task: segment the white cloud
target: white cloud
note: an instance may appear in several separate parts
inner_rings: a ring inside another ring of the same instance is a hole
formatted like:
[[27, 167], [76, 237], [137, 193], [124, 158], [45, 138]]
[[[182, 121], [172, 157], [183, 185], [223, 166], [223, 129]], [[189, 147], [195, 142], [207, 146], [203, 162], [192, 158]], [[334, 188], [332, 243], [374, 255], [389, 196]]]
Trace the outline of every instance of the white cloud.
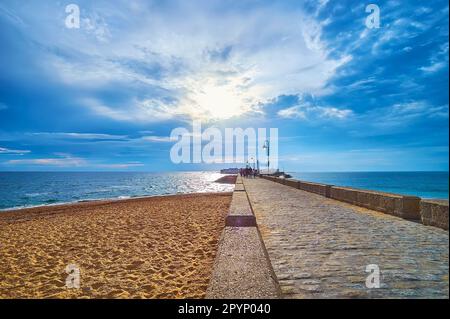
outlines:
[[167, 142], [173, 142], [170, 137], [162, 136], [145, 136], [141, 138], [141, 139], [145, 141], [156, 142], [166, 143]]
[[125, 135], [113, 135], [109, 134], [89, 133], [83, 133], [63, 132], [38, 132], [34, 133], [29, 133], [32, 135], [50, 137], [61, 138], [65, 139], [86, 140], [123, 140], [127, 138], [127, 136]]
[[[255, 110], [259, 104], [282, 94], [296, 94], [303, 91], [321, 95], [326, 92], [326, 85], [338, 68], [352, 59], [349, 55], [331, 58], [328, 53], [328, 45], [321, 38], [323, 24], [300, 9], [293, 10], [271, 4], [259, 8], [222, 10], [221, 1], [195, 4], [182, 1], [160, 6], [135, 0], [131, 5], [114, 6], [103, 3], [105, 14], [83, 10], [87, 15], [79, 32], [58, 32], [57, 38], [50, 26], [39, 32], [39, 39], [45, 46], [59, 49], [47, 50], [42, 60], [49, 73], [68, 85], [91, 89], [117, 85], [122, 87], [159, 90], [150, 98], [136, 94], [136, 98], [115, 106], [97, 97], [83, 96], [83, 105], [100, 115], [120, 121], [134, 121], [149, 122], [181, 117], [212, 119], [224, 119]], [[327, 1], [321, 1], [319, 8], [326, 6]]]
[[444, 68], [448, 65], [448, 60], [449, 44], [448, 42], [441, 45], [439, 50], [438, 51], [433, 53], [429, 59], [429, 65], [423, 66], [419, 68], [422, 71], [426, 73], [433, 73], [438, 71]]
[[81, 20], [81, 29], [86, 31], [86, 33], [91, 34], [100, 42], [106, 42], [110, 40], [111, 36], [110, 31], [106, 22], [104, 18], [100, 16], [97, 12], [92, 12], [89, 17], [87, 17]]
[[353, 114], [353, 111], [348, 109], [340, 109], [332, 107], [318, 107], [318, 111], [319, 111], [322, 117], [339, 119], [343, 119], [347, 118]]
[[132, 162], [130, 163], [109, 164], [100, 164], [95, 166], [101, 168], [114, 169], [126, 169], [134, 167], [140, 167], [144, 166], [144, 164], [139, 162]]
[[13, 165], [30, 165], [47, 166], [70, 167], [76, 167], [85, 166], [87, 163], [85, 159], [77, 157], [74, 157], [69, 154], [64, 154], [60, 153], [55, 155], [60, 156], [56, 158], [46, 158], [30, 159], [10, 160], [6, 162], [6, 164]]
[[294, 106], [292, 107], [291, 107], [278, 111], [278, 115], [281, 117], [286, 118], [290, 118], [295, 119], [293, 118], [301, 119], [305, 119], [306, 117], [306, 112], [302, 110], [300, 106]]
[[[443, 19], [447, 19], [448, 13], [423, 7], [419, 7], [415, 8], [395, 1], [389, 1], [381, 7], [381, 29], [369, 29], [365, 27], [355, 32], [344, 32], [340, 33], [339, 41], [347, 44], [345, 50], [350, 53], [361, 48], [368, 48], [366, 54], [370, 53], [374, 56], [380, 57], [398, 53], [399, 47], [404, 46], [404, 52], [408, 52], [412, 49], [410, 46], [412, 41], [419, 45], [424, 44], [418, 38], [422, 36], [426, 38], [430, 38], [427, 34], [430, 30], [435, 29], [441, 24]], [[448, 38], [448, 28], [441, 28], [446, 34]]]
[[340, 109], [333, 107], [318, 106], [311, 102], [307, 101], [300, 101], [300, 104], [281, 110], [277, 112], [278, 116], [283, 118], [300, 119], [339, 119], [341, 120], [346, 119], [353, 115], [353, 111], [349, 109]]
[[69, 168], [74, 167], [88, 167], [92, 168], [115, 169], [126, 169], [134, 167], [141, 167], [145, 165], [140, 162], [115, 163], [111, 164], [99, 164], [91, 163], [83, 158], [77, 157], [70, 154], [62, 153], [55, 153], [56, 158], [47, 158], [27, 159], [11, 160], [4, 162], [4, 164], [11, 165], [25, 165], [44, 166], [65, 167]]
[[386, 112], [382, 112], [383, 116], [390, 118], [396, 118], [405, 121], [409, 119], [431, 117], [440, 116], [438, 115], [448, 116], [448, 105], [436, 106], [431, 106], [428, 102], [424, 101], [413, 101], [415, 102], [399, 103], [394, 105], [384, 110]]
[[438, 71], [444, 68], [447, 64], [446, 62], [441, 61], [439, 62], [435, 62], [430, 65], [426, 66], [420, 67], [420, 71], [421, 70], [428, 73], [433, 73]]
[[88, 107], [95, 113], [99, 115], [104, 116], [120, 121], [143, 122], [158, 122], [168, 120], [178, 115], [181, 116], [183, 113], [156, 99], [137, 100], [131, 101], [126, 105], [120, 105], [116, 106], [106, 105], [100, 100], [89, 98], [81, 101], [84, 105]]
[[389, 134], [401, 132], [404, 129], [410, 127], [412, 123], [419, 121], [426, 121], [432, 118], [437, 119], [448, 119], [449, 113], [449, 105], [440, 105], [436, 106], [432, 105], [426, 101], [414, 101], [412, 102], [398, 103], [390, 106], [377, 108], [355, 116], [357, 122], [353, 123], [360, 127], [351, 132], [353, 136], [373, 136]]
[[0, 154], [12, 154], [21, 155], [26, 154], [31, 152], [32, 151], [26, 150], [17, 150], [9, 149], [1, 147], [0, 148]]
[[379, 82], [375, 77], [370, 77], [366, 79], [359, 80], [353, 83], [346, 86], [346, 89], [349, 90], [357, 90], [366, 88], [371, 87]]

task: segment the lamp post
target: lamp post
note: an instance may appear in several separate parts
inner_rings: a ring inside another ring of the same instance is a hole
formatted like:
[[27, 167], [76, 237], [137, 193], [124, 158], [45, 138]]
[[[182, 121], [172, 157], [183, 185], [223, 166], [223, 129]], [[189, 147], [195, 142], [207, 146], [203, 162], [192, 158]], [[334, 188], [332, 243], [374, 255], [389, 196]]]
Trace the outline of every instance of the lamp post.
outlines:
[[269, 175], [270, 161], [270, 145], [269, 140], [265, 140], [263, 147], [263, 149], [265, 149], [267, 153], [267, 167], [268, 173]]
[[250, 159], [253, 163], [253, 170], [257, 169], [256, 168], [256, 163], [255, 158], [251, 157]]

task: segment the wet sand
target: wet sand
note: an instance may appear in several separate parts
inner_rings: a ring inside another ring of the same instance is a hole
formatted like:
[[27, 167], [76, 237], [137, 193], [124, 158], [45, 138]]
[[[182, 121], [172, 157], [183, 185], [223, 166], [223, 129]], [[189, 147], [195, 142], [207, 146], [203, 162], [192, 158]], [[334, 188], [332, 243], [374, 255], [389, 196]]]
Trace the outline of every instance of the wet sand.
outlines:
[[[107, 202], [97, 202], [37, 208], [0, 213], [0, 298], [204, 298], [209, 281], [220, 235], [231, 199], [231, 193], [168, 196]], [[69, 275], [65, 269], [70, 263], [80, 268], [80, 288], [66, 288], [66, 280]]]

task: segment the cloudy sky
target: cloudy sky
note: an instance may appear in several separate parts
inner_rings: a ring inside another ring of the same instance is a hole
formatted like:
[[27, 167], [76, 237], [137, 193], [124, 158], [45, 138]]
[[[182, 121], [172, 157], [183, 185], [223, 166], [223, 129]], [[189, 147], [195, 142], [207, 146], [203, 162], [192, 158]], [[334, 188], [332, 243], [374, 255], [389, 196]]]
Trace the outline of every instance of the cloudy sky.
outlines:
[[[433, 1], [267, 1], [260, 0], [180, 1], [121, 0], [111, 1], [52, 1], [2, 0], [0, 4], [0, 170], [131, 170], [154, 171], [214, 169], [218, 166], [192, 164], [178, 165], [171, 163], [169, 152], [174, 143], [168, 138], [175, 127], [190, 128], [193, 119], [201, 120], [204, 126], [255, 128], [274, 127], [279, 129], [279, 160], [281, 168], [292, 171], [347, 171], [448, 170], [448, 55], [448, 1]], [[381, 28], [366, 28], [366, 5], [376, 3], [380, 7]], [[77, 4], [81, 12], [80, 28], [67, 28], [65, 7], [71, 3]]]

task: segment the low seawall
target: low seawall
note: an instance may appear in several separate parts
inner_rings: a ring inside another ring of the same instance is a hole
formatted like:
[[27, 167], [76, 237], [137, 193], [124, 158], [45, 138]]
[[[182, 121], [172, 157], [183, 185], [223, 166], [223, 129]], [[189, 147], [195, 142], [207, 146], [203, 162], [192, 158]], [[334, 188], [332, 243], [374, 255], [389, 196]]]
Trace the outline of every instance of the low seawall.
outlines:
[[298, 184], [298, 188], [302, 190], [318, 194], [326, 197], [330, 197], [331, 185], [322, 184], [318, 183], [307, 182], [303, 181], [299, 181]]
[[437, 227], [448, 230], [449, 218], [449, 206], [448, 201], [441, 201], [425, 200], [415, 196], [411, 196], [359, 189], [303, 181], [292, 179], [287, 179], [262, 175], [262, 178], [292, 187], [358, 206], [415, 221], [421, 221], [424, 225]]
[[408, 196], [371, 191], [340, 187], [336, 187], [332, 186], [330, 197], [334, 199], [346, 202], [358, 206], [378, 211], [406, 219], [416, 220], [420, 220], [420, 197]]
[[219, 244], [211, 279], [206, 294], [206, 299], [243, 299], [278, 298], [280, 294], [280, 290], [267, 253], [259, 232], [254, 214], [249, 201], [241, 178], [238, 176], [232, 199], [228, 214], [226, 218], [225, 225]]
[[422, 200], [420, 204], [421, 216], [422, 223], [425, 225], [433, 226], [441, 228], [447, 230], [449, 229], [449, 204], [447, 201], [431, 200]]

